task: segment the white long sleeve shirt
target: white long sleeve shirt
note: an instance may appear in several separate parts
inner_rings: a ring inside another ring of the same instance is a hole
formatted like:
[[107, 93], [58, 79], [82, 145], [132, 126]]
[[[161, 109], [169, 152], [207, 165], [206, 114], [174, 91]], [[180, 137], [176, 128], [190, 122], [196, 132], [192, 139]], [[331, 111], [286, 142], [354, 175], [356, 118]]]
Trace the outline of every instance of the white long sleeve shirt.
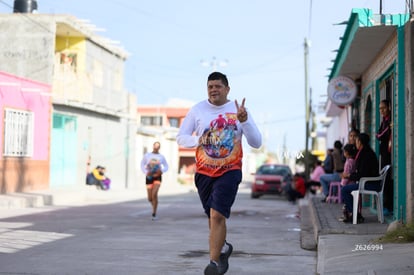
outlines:
[[169, 167], [167, 162], [165, 158], [162, 154], [158, 153], [156, 154], [152, 152], [150, 152], [145, 154], [141, 162], [141, 169], [144, 174], [152, 173], [156, 170], [161, 170], [162, 173], [168, 172], [167, 171]]
[[177, 137], [177, 141], [180, 146], [191, 148], [196, 147], [196, 172], [214, 177], [219, 176], [230, 170], [241, 169], [243, 152], [242, 149], [242, 136], [244, 135], [249, 145], [255, 148], [259, 148], [262, 143], [262, 136], [249, 112], [247, 121], [240, 123], [237, 119], [237, 111], [235, 102], [231, 101], [221, 106], [214, 105], [205, 100], [192, 107], [185, 118], [181, 126]]

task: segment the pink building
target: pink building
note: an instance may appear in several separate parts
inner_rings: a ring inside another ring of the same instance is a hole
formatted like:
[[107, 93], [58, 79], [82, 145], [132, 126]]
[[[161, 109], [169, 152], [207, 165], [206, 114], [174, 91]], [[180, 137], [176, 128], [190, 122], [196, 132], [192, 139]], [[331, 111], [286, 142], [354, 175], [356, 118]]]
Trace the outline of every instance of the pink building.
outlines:
[[19, 77], [0, 71], [0, 187], [0, 193], [6, 193], [45, 189], [49, 187], [49, 154], [51, 114], [51, 102], [50, 98], [51, 86]]

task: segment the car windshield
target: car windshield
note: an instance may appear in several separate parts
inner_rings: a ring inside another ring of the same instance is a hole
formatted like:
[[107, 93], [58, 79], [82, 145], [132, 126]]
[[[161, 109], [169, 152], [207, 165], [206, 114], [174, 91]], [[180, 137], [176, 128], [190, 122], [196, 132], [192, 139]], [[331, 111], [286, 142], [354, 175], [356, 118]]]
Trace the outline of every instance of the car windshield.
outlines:
[[278, 166], [274, 165], [264, 165], [266, 166], [262, 166], [258, 169], [257, 174], [262, 175], [279, 175], [284, 177], [289, 175], [290, 173], [290, 172], [287, 167]]

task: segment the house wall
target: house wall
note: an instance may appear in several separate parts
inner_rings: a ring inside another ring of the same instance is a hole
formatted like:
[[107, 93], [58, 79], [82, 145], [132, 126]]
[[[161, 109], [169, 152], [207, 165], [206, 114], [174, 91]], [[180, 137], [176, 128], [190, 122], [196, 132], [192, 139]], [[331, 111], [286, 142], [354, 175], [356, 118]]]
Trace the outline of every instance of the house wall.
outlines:
[[[48, 185], [49, 177], [49, 155], [50, 111], [51, 107], [50, 100], [50, 86], [2, 72], [0, 72], [0, 171], [0, 193], [8, 193], [18, 191], [22, 191], [42, 189]], [[4, 143], [4, 108], [8, 108], [33, 112], [34, 116], [33, 154], [29, 157], [9, 157], [3, 155]]]
[[[127, 124], [118, 117], [103, 114], [86, 110], [74, 108], [69, 106], [59, 105], [54, 105], [54, 112], [61, 114], [73, 116], [77, 117], [77, 132], [78, 148], [74, 148], [77, 152], [77, 180], [72, 185], [84, 185], [86, 170], [91, 170], [98, 165], [106, 167], [107, 176], [111, 179], [111, 188], [118, 189], [126, 188], [126, 159], [125, 142], [127, 131]], [[136, 138], [131, 133], [131, 139]], [[86, 165], [90, 162], [90, 168]]]
[[[388, 42], [375, 61], [370, 66], [363, 76], [363, 87], [369, 87], [364, 99], [369, 95], [372, 97], [373, 110], [371, 119], [372, 121], [372, 127], [369, 133], [374, 136], [381, 122], [381, 117], [379, 113], [378, 107], [381, 97], [379, 87], [380, 81], [387, 75], [392, 74], [394, 81], [394, 88], [391, 96], [392, 102], [392, 165], [393, 189], [393, 209], [394, 219], [399, 220], [404, 220], [410, 216], [406, 208], [411, 207], [407, 202], [407, 196], [412, 192], [408, 190], [407, 177], [406, 167], [411, 166], [407, 157], [406, 142], [407, 144], [406, 133], [407, 122], [406, 119], [406, 110], [407, 106], [405, 89], [406, 81], [404, 76], [405, 72], [400, 72], [405, 69], [399, 62], [406, 62], [404, 47], [400, 48], [399, 45], [404, 43], [404, 35], [398, 35], [402, 32], [398, 28], [396, 33]], [[378, 141], [373, 137], [372, 139], [374, 147], [378, 149]], [[365, 99], [360, 102], [365, 105]]]
[[[69, 149], [77, 152], [76, 177], [72, 186], [83, 185], [85, 181], [86, 164], [91, 157], [91, 167], [100, 164], [106, 166], [108, 175], [112, 180], [112, 188], [132, 186], [136, 181], [133, 169], [136, 165], [135, 161], [136, 105], [136, 98], [131, 99], [131, 95], [123, 88], [123, 77], [126, 52], [112, 45], [107, 44], [106, 40], [96, 35], [86, 26], [74, 17], [61, 15], [31, 14], [1, 14], [0, 19], [0, 69], [52, 85], [53, 111], [59, 113], [76, 118], [77, 128], [77, 147]], [[70, 58], [62, 60], [63, 54], [76, 54], [76, 60]], [[50, 128], [52, 114], [49, 112], [49, 119], [43, 124]], [[72, 169], [63, 171], [72, 173]], [[50, 129], [44, 133], [50, 134]], [[50, 187], [49, 182], [45, 186]]]
[[[52, 84], [54, 37], [55, 24], [49, 20], [33, 15], [39, 21], [35, 24], [23, 16], [12, 14], [0, 14], [0, 70], [19, 77], [36, 81], [47, 84]], [[4, 105], [15, 106], [16, 102], [6, 102], [6, 100], [14, 99], [21, 102], [16, 107], [35, 112], [35, 128], [34, 153], [33, 158], [2, 158], [0, 166], [2, 172], [0, 193], [43, 189], [49, 185], [49, 159], [50, 107], [50, 97], [14, 91], [13, 97], [6, 96], [2, 86], [2, 97], [0, 104]], [[49, 93], [50, 87], [33, 83], [30, 85], [46, 88]], [[1, 139], [5, 135], [1, 129]], [[21, 80], [22, 84], [27, 81]]]
[[398, 53], [397, 42], [397, 34], [394, 34], [386, 44], [383, 50], [379, 55], [364, 73], [362, 77], [362, 81], [361, 85], [363, 90], [372, 83], [371, 82], [376, 80], [396, 61]]
[[[76, 117], [77, 121], [78, 146], [77, 150], [77, 179], [74, 185], [84, 185], [85, 171], [89, 171], [99, 164], [106, 167], [107, 176], [112, 179], [111, 188], [121, 188], [130, 187], [135, 184], [135, 176], [133, 172], [135, 151], [130, 149], [134, 144], [136, 122], [135, 117], [135, 104], [124, 89], [122, 80], [124, 67], [124, 60], [100, 46], [88, 40], [74, 37], [57, 37], [56, 62], [54, 93], [54, 112]], [[59, 57], [65, 53], [77, 55], [76, 65], [62, 64]], [[85, 165], [90, 162], [89, 168]]]
[[0, 194], [29, 191], [38, 190], [42, 190], [47, 188], [49, 184], [49, 161], [30, 160], [26, 159], [16, 158], [5, 158], [0, 161], [0, 170], [1, 174], [0, 183]]
[[85, 74], [91, 76], [93, 88], [92, 99], [92, 103], [98, 106], [102, 106], [116, 112], [124, 111], [127, 107], [127, 94], [123, 87], [124, 65], [124, 60], [112, 53], [90, 41], [85, 41], [86, 45]]
[[344, 145], [348, 142], [348, 132], [350, 131], [349, 127], [346, 126], [350, 124], [350, 119], [351, 107], [344, 107], [337, 116], [332, 117], [332, 120], [329, 126], [326, 131], [326, 146], [328, 150], [328, 148], [332, 148], [334, 147], [334, 143], [336, 140], [340, 140]]
[[[379, 92], [377, 89], [377, 82], [394, 63], [396, 62], [398, 53], [397, 42], [397, 35], [394, 35], [388, 42], [384, 48], [384, 49], [364, 73], [363, 72], [361, 85], [362, 91], [360, 110], [360, 117], [361, 125], [365, 125], [365, 120], [364, 111], [366, 107], [367, 99], [370, 95], [372, 102], [372, 106], [373, 110], [371, 118], [373, 128], [367, 129], [362, 128], [362, 130], [370, 135], [375, 143], [372, 143], [372, 147], [374, 148], [378, 145], [374, 138], [376, 131], [379, 127], [380, 122], [381, 118], [379, 112], [378, 107], [380, 99], [379, 98]], [[395, 78], [396, 83], [395, 90], [396, 92], [398, 89], [398, 82]], [[393, 107], [398, 109], [398, 106]]]
[[406, 61], [405, 66], [406, 89], [405, 93], [406, 105], [405, 109], [406, 117], [406, 155], [407, 159], [406, 176], [407, 179], [406, 184], [406, 200], [407, 222], [414, 222], [414, 168], [413, 166], [414, 160], [414, 104], [413, 100], [414, 84], [414, 76], [413, 78], [414, 70], [414, 25], [411, 20], [405, 27], [406, 44], [405, 42]]
[[17, 14], [0, 14], [0, 70], [22, 77], [48, 84], [52, 84], [53, 63], [55, 40], [55, 22], [46, 17], [34, 14], [30, 14], [30, 19], [25, 16]]
[[68, 37], [56, 36], [56, 47], [54, 55], [53, 90], [54, 100], [73, 101], [91, 103], [93, 102], [93, 82], [92, 73], [85, 70], [86, 64], [86, 45], [85, 38], [77, 37]]

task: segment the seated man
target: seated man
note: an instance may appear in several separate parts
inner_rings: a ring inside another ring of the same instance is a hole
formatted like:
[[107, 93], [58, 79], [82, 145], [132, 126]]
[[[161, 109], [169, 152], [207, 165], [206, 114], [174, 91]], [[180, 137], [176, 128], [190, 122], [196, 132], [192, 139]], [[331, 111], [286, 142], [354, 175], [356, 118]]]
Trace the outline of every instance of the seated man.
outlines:
[[[344, 173], [343, 176], [344, 179], [348, 179], [355, 182], [344, 186], [341, 193], [343, 202], [346, 204], [343, 210], [343, 216], [340, 220], [346, 223], [351, 223], [353, 219], [353, 197], [351, 193], [359, 188], [358, 183], [359, 179], [363, 177], [374, 177], [378, 176], [378, 160], [376, 154], [370, 145], [370, 138], [368, 134], [364, 133], [360, 133], [356, 140], [356, 148], [359, 150], [355, 158], [355, 171], [352, 173]], [[377, 182], [369, 182], [364, 186], [368, 190], [372, 190], [379, 191], [381, 185]], [[357, 218], [358, 223], [365, 221], [361, 213], [358, 213]]]
[[297, 172], [293, 177], [293, 182], [292, 180], [291, 184], [286, 185], [286, 195], [289, 202], [295, 203], [297, 199], [302, 198], [304, 197], [306, 192], [305, 181], [303, 177], [301, 177]]
[[103, 182], [107, 179], [106, 178], [104, 174], [105, 168], [99, 165], [94, 169], [93, 169], [91, 173], [87, 174], [86, 183], [88, 185], [96, 185], [98, 189], [105, 190], [107, 190], [108, 189], [105, 183]]

